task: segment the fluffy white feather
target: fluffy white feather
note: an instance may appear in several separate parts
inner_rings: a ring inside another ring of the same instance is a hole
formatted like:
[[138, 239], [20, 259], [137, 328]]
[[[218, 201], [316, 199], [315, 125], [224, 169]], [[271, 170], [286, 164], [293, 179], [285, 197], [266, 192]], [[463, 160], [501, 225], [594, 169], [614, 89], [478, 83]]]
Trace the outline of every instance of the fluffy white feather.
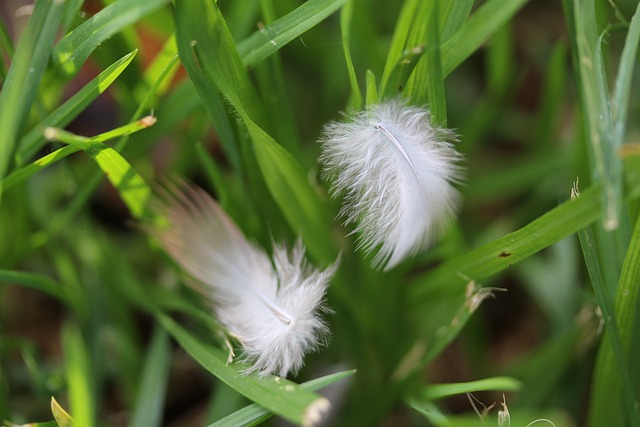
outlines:
[[461, 177], [460, 157], [449, 141], [455, 138], [450, 131], [430, 126], [429, 110], [409, 105], [399, 99], [371, 106], [367, 111], [358, 113], [351, 121], [329, 123], [324, 130], [320, 160], [323, 166], [323, 175], [332, 182], [331, 193], [333, 197], [345, 195], [340, 214], [347, 223], [356, 223], [355, 232], [359, 234], [359, 246], [368, 252], [376, 251], [372, 265], [389, 270], [410, 255], [426, 247], [439, 236], [459, 206], [459, 194], [453, 185]]
[[283, 377], [291, 372], [295, 373], [302, 366], [304, 354], [318, 347], [327, 333], [327, 326], [318, 315], [325, 310], [323, 302], [326, 289], [335, 267], [321, 271], [308, 267], [305, 261], [303, 244], [299, 241], [290, 253], [280, 246], [275, 246], [273, 260], [261, 249], [246, 240], [243, 234], [212, 198], [201, 189], [184, 185], [180, 188], [175, 188], [157, 203], [155, 211], [169, 220], [168, 227], [157, 228], [154, 232], [166, 250], [184, 270], [200, 282], [202, 290], [212, 302], [213, 309], [219, 320], [242, 345], [245, 359], [253, 366], [247, 371], [265, 375], [275, 373]]

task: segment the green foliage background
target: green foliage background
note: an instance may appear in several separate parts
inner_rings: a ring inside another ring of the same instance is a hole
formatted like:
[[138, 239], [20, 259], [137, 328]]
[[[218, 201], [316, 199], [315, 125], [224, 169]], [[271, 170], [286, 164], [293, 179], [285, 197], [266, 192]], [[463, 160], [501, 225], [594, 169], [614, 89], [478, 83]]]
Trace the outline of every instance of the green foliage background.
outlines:
[[[329, 425], [393, 425], [524, 425], [547, 418], [556, 426], [640, 426], [638, 305], [640, 284], [640, 151], [638, 142], [637, 51], [640, 35], [640, 5], [633, 1], [575, 0], [406, 0], [400, 3], [377, 0], [175, 0], [119, 0], [113, 1], [37, 0], [32, 8], [13, 0], [0, 7], [0, 421], [55, 426], [255, 425], [276, 416], [298, 425], [310, 424], [325, 394], [333, 404]], [[273, 240], [292, 243], [300, 235], [313, 263], [323, 268], [342, 253], [341, 266], [329, 290], [331, 344], [308, 359], [299, 377], [288, 379], [243, 376], [241, 362], [228, 364], [224, 333], [182, 274], [133, 222], [154, 221], [146, 206], [157, 182], [178, 175], [207, 188], [250, 238], [268, 250]], [[339, 202], [327, 197], [327, 184], [319, 178], [317, 138], [327, 120], [341, 120], [341, 113], [399, 96], [430, 107], [434, 123], [456, 129], [467, 172], [461, 216], [438, 245], [385, 274], [370, 269], [368, 257], [355, 250], [354, 237], [335, 219]]]

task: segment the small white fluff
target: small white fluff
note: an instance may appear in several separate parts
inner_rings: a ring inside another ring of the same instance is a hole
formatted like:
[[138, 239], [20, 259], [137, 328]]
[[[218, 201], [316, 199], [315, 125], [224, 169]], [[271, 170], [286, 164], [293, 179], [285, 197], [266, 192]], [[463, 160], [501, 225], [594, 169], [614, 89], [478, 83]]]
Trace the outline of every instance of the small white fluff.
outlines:
[[219, 320], [242, 345], [245, 360], [252, 365], [246, 372], [257, 372], [262, 375], [275, 374], [284, 377], [289, 373], [296, 373], [302, 365], [305, 353], [317, 349], [329, 331], [319, 314], [328, 311], [323, 304], [328, 283], [335, 270], [335, 264], [323, 271], [308, 267], [305, 261], [303, 244], [299, 241], [289, 254], [284, 247], [275, 246], [273, 260], [260, 248], [249, 242], [229, 217], [209, 195], [201, 189], [184, 184], [179, 188], [174, 188], [156, 203], [155, 211], [169, 220], [169, 227], [158, 227], [153, 230], [166, 250], [184, 270], [200, 282], [201, 289], [212, 302], [213, 309]]
[[377, 251], [372, 262], [374, 267], [389, 270], [406, 258], [431, 244], [442, 232], [455, 213], [459, 204], [459, 194], [453, 185], [461, 179], [460, 156], [449, 141], [456, 139], [451, 131], [431, 126], [429, 110], [409, 105], [404, 101], [396, 99], [370, 107], [347, 122], [333, 122], [326, 125], [321, 139], [322, 151], [320, 158], [324, 177], [332, 182], [330, 192], [333, 197], [345, 195], [339, 215], [345, 219], [345, 224], [356, 223], [355, 232], [359, 234], [358, 246], [368, 252]]

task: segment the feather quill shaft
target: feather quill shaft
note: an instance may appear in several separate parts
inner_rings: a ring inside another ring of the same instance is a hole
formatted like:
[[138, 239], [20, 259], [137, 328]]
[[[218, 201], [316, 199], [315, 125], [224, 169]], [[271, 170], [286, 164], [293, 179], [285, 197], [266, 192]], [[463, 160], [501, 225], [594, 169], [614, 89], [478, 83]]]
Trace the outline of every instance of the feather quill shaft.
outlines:
[[430, 126], [428, 110], [407, 105], [405, 101], [397, 99], [371, 106], [369, 110], [357, 114], [350, 121], [328, 123], [321, 138], [322, 150], [320, 158], [324, 177], [332, 182], [330, 192], [333, 197], [343, 196], [343, 204], [339, 214], [346, 224], [356, 223], [354, 232], [358, 234], [358, 247], [368, 252], [376, 251], [372, 261], [374, 266], [389, 270], [408, 257], [429, 245], [442, 233], [459, 206], [459, 195], [453, 184], [461, 180], [460, 156], [449, 141], [455, 139], [451, 131]]
[[183, 184], [167, 190], [163, 196], [155, 201], [154, 211], [168, 221], [168, 226], [152, 228], [152, 232], [180, 267], [199, 282], [199, 288], [211, 302], [213, 310], [220, 321], [242, 345], [245, 359], [252, 365], [246, 372], [257, 372], [262, 375], [275, 373], [281, 376], [296, 372], [303, 364], [304, 355], [320, 346], [329, 330], [319, 314], [328, 311], [324, 305], [324, 297], [329, 281], [335, 270], [335, 264], [323, 271], [309, 267], [305, 261], [303, 245], [299, 240], [291, 252], [280, 246], [275, 246], [272, 259], [260, 248], [249, 242], [233, 222], [214, 200], [201, 189]]

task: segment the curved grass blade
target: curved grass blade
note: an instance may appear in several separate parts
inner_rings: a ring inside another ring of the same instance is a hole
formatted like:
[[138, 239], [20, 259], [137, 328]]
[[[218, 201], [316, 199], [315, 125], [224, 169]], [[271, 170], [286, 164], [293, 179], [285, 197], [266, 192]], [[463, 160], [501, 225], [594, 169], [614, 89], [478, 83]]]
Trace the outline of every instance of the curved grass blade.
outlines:
[[135, 219], [150, 219], [147, 204], [152, 193], [149, 187], [142, 178], [118, 152], [103, 144], [104, 141], [132, 133], [148, 127], [155, 123], [155, 119], [149, 116], [128, 125], [96, 136], [92, 138], [84, 138], [59, 129], [48, 128], [46, 132], [49, 139], [57, 139], [83, 150], [96, 161], [106, 176], [119, 193]]
[[[258, 404], [251, 404], [227, 416], [222, 419], [211, 424], [207, 427], [245, 427], [254, 426], [270, 418], [274, 414]], [[355, 374], [355, 370], [351, 370], [332, 374], [300, 384], [300, 388], [315, 391], [329, 385]]]
[[328, 408], [329, 404], [328, 400], [288, 380], [274, 376], [264, 378], [253, 375], [243, 375], [242, 366], [227, 363], [227, 355], [221, 349], [204, 344], [164, 314], [157, 314], [156, 318], [169, 333], [177, 340], [181, 347], [206, 369], [226, 384], [238, 392], [272, 412], [298, 425], [313, 425], [320, 421], [322, 413]]
[[256, 65], [294, 39], [321, 22], [341, 7], [348, 0], [308, 0], [296, 9], [250, 36], [238, 44], [237, 48], [245, 66], [251, 66]]
[[111, 85], [115, 80], [127, 67], [136, 55], [137, 49], [126, 55], [107, 68], [43, 120], [20, 140], [19, 148], [17, 153], [18, 161], [31, 158], [43, 146], [46, 141], [43, 133], [45, 128], [54, 126], [57, 127], [64, 127], [69, 123], [93, 101]]
[[64, 302], [67, 298], [59, 283], [47, 276], [35, 273], [10, 270], [0, 270], [0, 282], [10, 283], [22, 285], [40, 291]]
[[486, 42], [490, 36], [509, 20], [518, 11], [525, 5], [528, 0], [489, 0], [481, 6], [457, 32], [444, 42], [440, 49], [440, 53], [442, 61], [442, 73], [445, 78], [448, 75], [454, 70], [466, 59]]
[[355, 0], [348, 0], [340, 12], [340, 23], [343, 51], [343, 53], [347, 68], [351, 90], [350, 98], [348, 104], [351, 107], [356, 111], [361, 110], [363, 99], [358, 82], [354, 66], [351, 55], [350, 43], [351, 35], [351, 26], [353, 15]]
[[103, 42], [127, 26], [136, 22], [148, 14], [168, 4], [170, 0], [117, 0], [106, 7], [66, 35], [54, 48], [53, 57], [54, 62], [63, 74], [69, 78], [77, 73], [91, 53]]

